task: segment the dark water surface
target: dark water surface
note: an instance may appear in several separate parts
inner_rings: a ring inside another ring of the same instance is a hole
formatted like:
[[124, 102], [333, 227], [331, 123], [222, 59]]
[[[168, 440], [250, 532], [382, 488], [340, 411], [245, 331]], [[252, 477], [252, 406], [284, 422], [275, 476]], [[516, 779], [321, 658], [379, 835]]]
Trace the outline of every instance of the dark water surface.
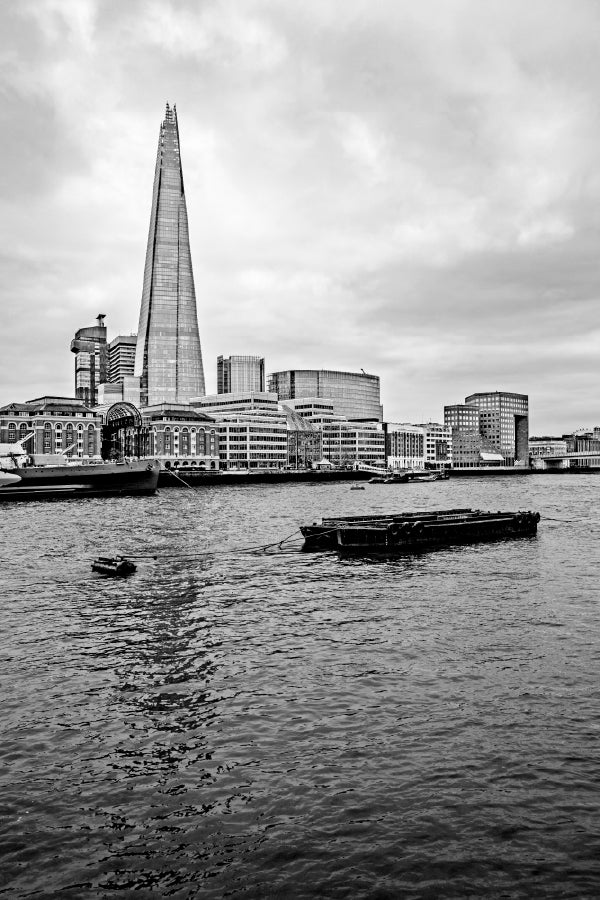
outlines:
[[[4, 505], [0, 510], [1, 583], [0, 895], [8, 897], [237, 897], [241, 898], [600, 897], [600, 477], [536, 475], [407, 485], [369, 485], [361, 493], [344, 484], [165, 489], [156, 497]], [[323, 514], [449, 507], [540, 510], [538, 537], [441, 551], [389, 561], [340, 560], [336, 554], [222, 552], [279, 540]], [[94, 555], [127, 551], [160, 555], [140, 562], [137, 574], [126, 580], [100, 578], [89, 571]]]

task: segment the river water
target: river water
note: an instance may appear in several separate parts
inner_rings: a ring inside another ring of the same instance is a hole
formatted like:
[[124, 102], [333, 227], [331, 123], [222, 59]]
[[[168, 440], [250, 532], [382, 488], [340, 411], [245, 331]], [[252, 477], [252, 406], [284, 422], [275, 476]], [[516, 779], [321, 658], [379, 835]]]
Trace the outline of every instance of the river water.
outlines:
[[[600, 479], [593, 476], [534, 475], [401, 485], [370, 485], [353, 492], [347, 483], [163, 489], [157, 496], [5, 505], [1, 508], [0, 895], [12, 898], [233, 897], [237, 898], [592, 897], [600, 896], [600, 503]], [[302, 554], [297, 538], [265, 552], [239, 551], [281, 540], [322, 515], [456, 507], [541, 512], [538, 537], [441, 550], [395, 560], [342, 560], [334, 553]], [[91, 574], [93, 556], [121, 552], [141, 555], [136, 575], [121, 581]]]

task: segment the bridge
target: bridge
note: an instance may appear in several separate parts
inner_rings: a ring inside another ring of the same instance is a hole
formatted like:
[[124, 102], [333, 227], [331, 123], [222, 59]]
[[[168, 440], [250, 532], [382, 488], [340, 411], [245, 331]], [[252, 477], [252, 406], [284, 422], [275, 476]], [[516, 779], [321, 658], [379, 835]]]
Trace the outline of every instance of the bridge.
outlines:
[[597, 451], [586, 451], [552, 455], [540, 457], [533, 457], [531, 461], [531, 467], [535, 470], [549, 470], [572, 469], [580, 470], [591, 469], [600, 469], [600, 453]]

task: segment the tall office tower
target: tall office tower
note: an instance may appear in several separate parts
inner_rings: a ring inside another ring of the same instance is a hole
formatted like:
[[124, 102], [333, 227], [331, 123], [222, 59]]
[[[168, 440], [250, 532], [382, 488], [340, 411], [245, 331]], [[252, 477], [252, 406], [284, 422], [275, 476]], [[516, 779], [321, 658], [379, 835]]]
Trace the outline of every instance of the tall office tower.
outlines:
[[265, 392], [265, 359], [257, 356], [231, 356], [227, 359], [220, 355], [217, 359], [217, 394], [236, 393], [251, 391], [260, 392]]
[[355, 421], [383, 421], [383, 415], [380, 399], [380, 381], [378, 376], [361, 373], [342, 372], [327, 370], [288, 370], [270, 374], [268, 381], [268, 390], [277, 393], [281, 401], [303, 398], [319, 398], [333, 401], [334, 413]]
[[109, 342], [108, 347], [108, 382], [115, 384], [122, 382], [125, 376], [134, 376], [134, 371], [137, 337], [134, 333], [129, 335], [119, 335]]
[[189, 240], [187, 215], [180, 155], [180, 147], [176, 108], [167, 104], [165, 117], [160, 128], [138, 333], [134, 375], [140, 378], [140, 402], [143, 407], [164, 402], [185, 403], [191, 398], [205, 395], [205, 386]]
[[104, 324], [105, 314], [97, 315], [97, 325], [79, 329], [72, 340], [70, 349], [75, 355], [75, 396], [91, 407], [98, 403], [98, 385], [107, 380], [108, 361], [107, 340], [107, 330]]
[[465, 404], [475, 406], [479, 409], [480, 433], [504, 459], [506, 465], [514, 465], [517, 461], [525, 465], [528, 460], [528, 395], [508, 392], [495, 391], [474, 394], [465, 398]]

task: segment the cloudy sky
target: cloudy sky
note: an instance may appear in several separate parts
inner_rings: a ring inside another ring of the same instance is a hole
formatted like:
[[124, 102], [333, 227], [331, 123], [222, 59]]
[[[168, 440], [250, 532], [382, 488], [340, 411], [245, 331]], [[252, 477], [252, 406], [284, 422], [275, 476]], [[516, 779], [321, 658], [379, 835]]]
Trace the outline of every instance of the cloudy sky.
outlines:
[[385, 417], [391, 421], [440, 420], [445, 403], [462, 402], [473, 391], [505, 390], [529, 393], [532, 434], [555, 433], [600, 423], [600, 4], [595, 0], [240, 0], [21, 0], [0, 5], [0, 114], [2, 122], [0, 404], [50, 393], [73, 395], [72, 335], [104, 312], [110, 337], [137, 329], [158, 131], [166, 102], [177, 104], [201, 337], [208, 391], [216, 389], [216, 356], [245, 353], [265, 355], [267, 371], [305, 367], [364, 370], [381, 376]]

